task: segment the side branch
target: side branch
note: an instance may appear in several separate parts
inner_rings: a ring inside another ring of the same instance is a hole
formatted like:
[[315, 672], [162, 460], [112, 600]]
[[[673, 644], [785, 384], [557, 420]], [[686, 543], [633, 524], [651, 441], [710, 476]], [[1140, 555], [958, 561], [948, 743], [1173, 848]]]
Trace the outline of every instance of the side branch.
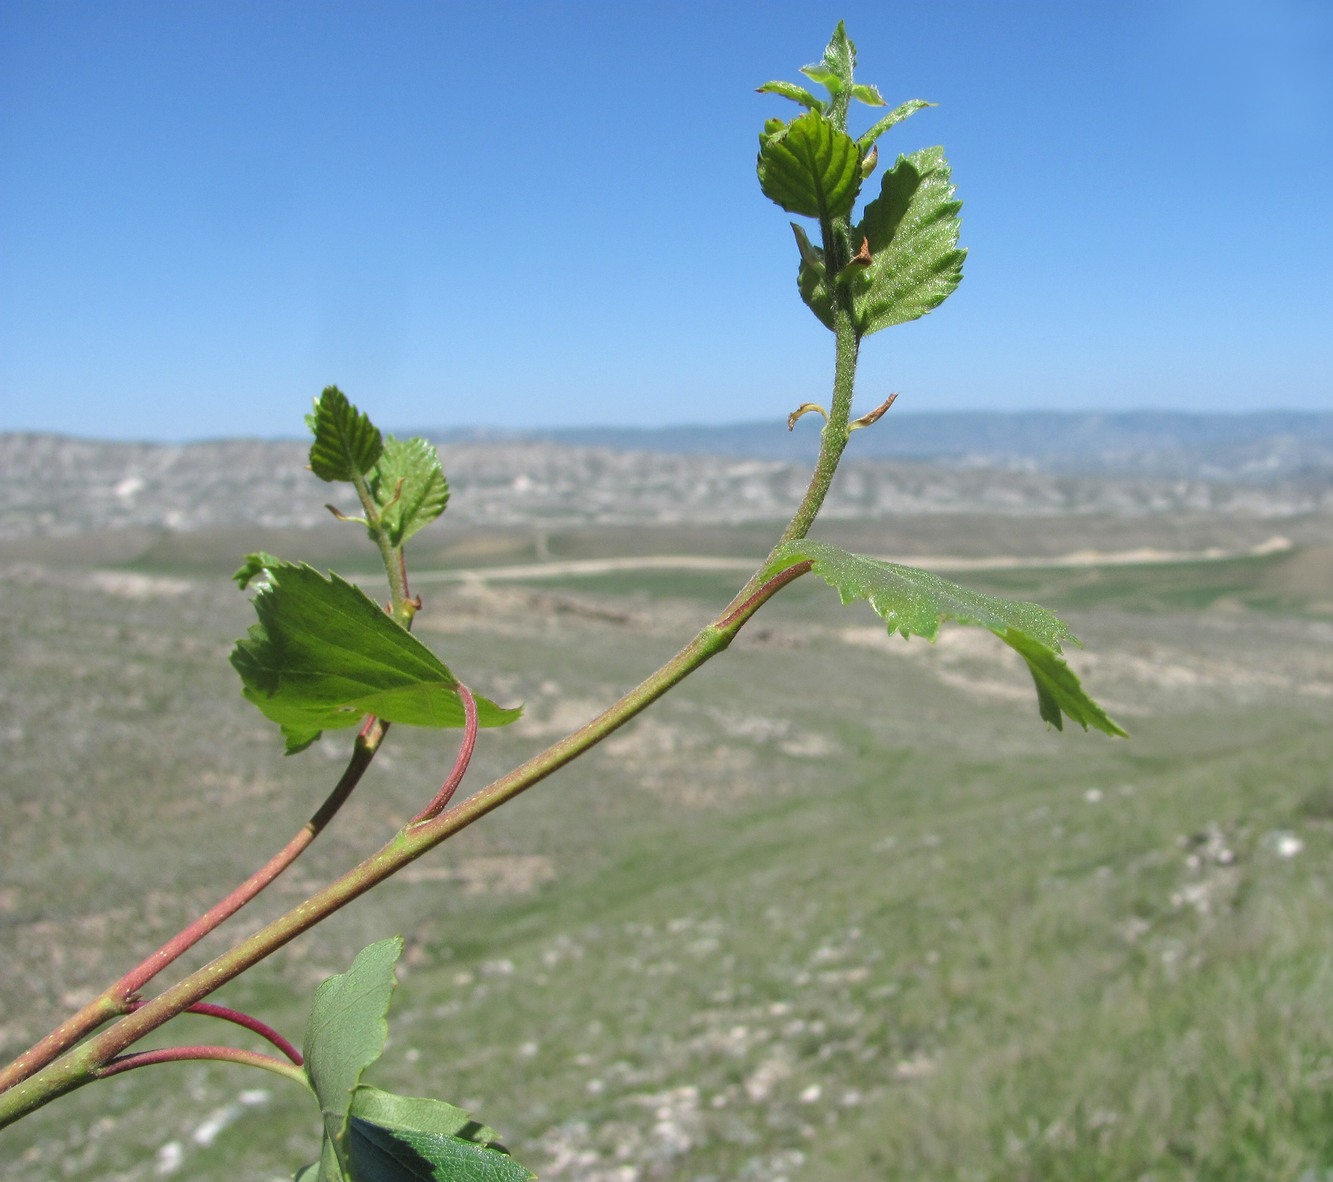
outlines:
[[309, 1089], [310, 1085], [302, 1068], [269, 1055], [226, 1046], [200, 1045], [174, 1048], [165, 1048], [117, 1057], [97, 1072], [97, 1078], [103, 1079], [142, 1067], [162, 1063], [207, 1060], [214, 1060], [261, 1068], [276, 1073], [301, 1084]]
[[478, 730], [478, 718], [475, 698], [469, 689], [459, 681], [456, 687], [464, 708], [465, 722], [464, 736], [453, 769], [436, 796], [420, 813], [409, 822], [409, 826], [414, 826], [438, 815], [446, 806], [466, 773], [474, 751]]
[[469, 798], [422, 823], [405, 827], [388, 845], [284, 915], [110, 1026], [0, 1096], [0, 1128], [97, 1078], [133, 1044], [324, 919], [467, 826], [540, 781], [600, 742], [725, 648], [763, 602], [803, 571], [797, 565], [730, 605], [719, 619], [704, 629], [668, 663], [587, 724]]
[[41, 1070], [106, 1022], [137, 1009], [136, 995], [146, 984], [265, 889], [291, 865], [331, 821], [364, 775], [389, 725], [372, 718], [360, 731], [347, 767], [334, 789], [304, 827], [267, 863], [206, 912], [19, 1057], [0, 1070], [0, 1094]]
[[[304, 1062], [301, 1052], [287, 1039], [267, 1023], [244, 1012], [216, 1004], [200, 1002], [189, 1007], [185, 1012], [200, 1016], [212, 1017], [235, 1024], [262, 1037], [278, 1050], [296, 1066], [302, 1066]], [[142, 1008], [142, 1002], [135, 1004], [132, 1009]]]

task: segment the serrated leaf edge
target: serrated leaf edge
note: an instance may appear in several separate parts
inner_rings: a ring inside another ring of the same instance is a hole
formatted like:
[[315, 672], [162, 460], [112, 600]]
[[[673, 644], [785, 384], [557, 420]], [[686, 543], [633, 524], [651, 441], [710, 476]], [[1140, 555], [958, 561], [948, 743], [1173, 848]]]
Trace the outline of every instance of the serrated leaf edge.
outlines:
[[[761, 576], [767, 580], [804, 561], [810, 561], [812, 571], [837, 591], [843, 605], [864, 598], [892, 630], [906, 638], [916, 634], [933, 643], [943, 621], [982, 627], [991, 632], [1023, 658], [1035, 683], [1040, 717], [1057, 730], [1063, 729], [1062, 716], [1067, 716], [1087, 731], [1092, 727], [1116, 738], [1128, 735], [1083, 689], [1077, 676], [1062, 657], [1061, 641], [1082, 646], [1068, 626], [1048, 609], [1032, 602], [1003, 600], [964, 588], [928, 571], [855, 554], [827, 544], [806, 539], [779, 545]], [[924, 577], [946, 590], [992, 603], [1003, 609], [1028, 608], [1047, 618], [1053, 629], [1051, 640], [1044, 640], [1011, 623], [991, 624], [973, 615], [938, 609], [933, 627], [924, 629], [909, 627], [900, 613], [881, 605], [873, 591], [864, 593], [840, 578], [836, 567], [839, 560], [849, 560], [895, 572]], [[1064, 696], [1054, 694], [1052, 682], [1061, 690]]]

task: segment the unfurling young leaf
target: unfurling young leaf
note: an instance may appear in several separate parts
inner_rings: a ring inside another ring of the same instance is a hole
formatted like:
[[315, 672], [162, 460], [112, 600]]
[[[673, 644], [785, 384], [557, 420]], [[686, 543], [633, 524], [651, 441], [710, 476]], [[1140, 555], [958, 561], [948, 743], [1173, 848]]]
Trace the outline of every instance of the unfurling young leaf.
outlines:
[[860, 167], [861, 155], [854, 139], [834, 127], [818, 111], [810, 111], [795, 119], [782, 130], [762, 140], [757, 165], [759, 181], [765, 195], [789, 212], [826, 221], [848, 215], [852, 210], [861, 182]]
[[835, 96], [852, 87], [854, 70], [856, 62], [856, 47], [847, 35], [844, 22], [839, 21], [825, 50], [821, 62], [802, 67], [801, 72], [811, 79], [824, 85], [829, 91], [831, 96]]
[[816, 63], [801, 68], [801, 72], [814, 81], [824, 86], [833, 95], [840, 93], [843, 89], [842, 83], [836, 72], [822, 63]]
[[818, 112], [823, 112], [824, 104], [807, 90], [795, 84], [781, 81], [770, 81], [757, 88], [757, 93], [773, 93], [797, 102], [808, 109]]
[[[326, 729], [356, 726], [367, 713], [388, 721], [435, 728], [463, 727], [466, 718], [453, 673], [433, 653], [361, 591], [333, 573], [327, 578], [306, 565], [264, 562], [270, 581], [253, 599], [259, 621], [235, 647], [230, 660], [242, 678], [244, 696], [281, 727], [289, 755], [306, 748]], [[477, 694], [478, 723], [484, 727], [502, 726], [517, 719], [522, 711], [504, 709]]]
[[310, 467], [316, 476], [327, 482], [350, 481], [369, 472], [380, 458], [383, 447], [382, 435], [366, 415], [356, 409], [335, 385], [325, 388], [315, 403], [315, 412], [306, 419], [315, 437], [309, 455]]
[[1115, 737], [1126, 734], [1082, 689], [1078, 679], [1061, 658], [1062, 644], [1079, 642], [1063, 622], [1050, 611], [1033, 603], [1005, 600], [970, 591], [926, 571], [852, 554], [827, 544], [809, 540], [799, 540], [779, 545], [762, 577], [770, 578], [802, 561], [811, 561], [812, 570], [838, 591], [844, 605], [856, 599], [866, 599], [891, 630], [907, 638], [914, 635], [935, 641], [942, 620], [985, 627], [1024, 657], [1036, 685], [1040, 715], [1048, 724], [1062, 730], [1064, 715], [1087, 730], [1091, 727]]
[[803, 300], [830, 331], [835, 329], [833, 313], [832, 295], [827, 285], [827, 267], [823, 250], [814, 246], [803, 228], [798, 223], [791, 223], [802, 261], [798, 274], [798, 289]]
[[832, 294], [827, 282], [827, 267], [823, 250], [814, 246], [803, 228], [796, 223], [791, 223], [802, 261], [798, 271], [798, 290], [802, 299], [824, 326], [831, 331], [835, 331]]
[[449, 490], [436, 449], [424, 439], [414, 438], [403, 442], [389, 435], [384, 441], [383, 452], [369, 479], [370, 490], [379, 510], [378, 525], [387, 535], [391, 545], [398, 547], [419, 530], [442, 514], [448, 502]]
[[919, 110], [935, 105], [924, 100], [914, 99], [903, 103], [885, 115], [857, 140], [863, 152], [868, 151], [881, 135]]
[[281, 564], [281, 560], [266, 552], [259, 551], [247, 554], [241, 567], [234, 572], [232, 577], [238, 584], [240, 589], [244, 590], [253, 580], [261, 575], [272, 566]]
[[876, 86], [865, 84], [854, 84], [851, 91], [852, 97], [866, 105], [877, 107], [888, 105]]

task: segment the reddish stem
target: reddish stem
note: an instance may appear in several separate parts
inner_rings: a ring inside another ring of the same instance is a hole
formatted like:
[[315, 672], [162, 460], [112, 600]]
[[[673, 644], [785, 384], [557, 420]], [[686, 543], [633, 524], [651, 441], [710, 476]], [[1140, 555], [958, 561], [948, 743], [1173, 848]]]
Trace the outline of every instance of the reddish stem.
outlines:
[[[0, 1126], [6, 1125], [97, 1078], [104, 1065], [117, 1061], [130, 1046], [445, 840], [581, 755], [638, 714], [727, 646], [766, 598], [809, 569], [803, 561], [752, 590], [753, 578], [714, 624], [710, 624], [668, 662], [597, 717], [473, 795], [421, 824], [406, 826], [391, 842], [287, 913], [142, 1006], [44, 1070], [18, 1076], [23, 1081], [0, 1101]], [[303, 1070], [273, 1058], [222, 1048], [225, 1058], [277, 1071], [309, 1085]]]
[[753, 593], [732, 610], [718, 620], [716, 626], [723, 628], [729, 627], [753, 613], [764, 601], [790, 582], [810, 571], [813, 565], [812, 561], [806, 560], [789, 567], [763, 584]]
[[273, 1056], [226, 1046], [199, 1045], [195, 1046], [164, 1048], [120, 1056], [112, 1060], [96, 1072], [97, 1078], [105, 1078], [142, 1067], [160, 1063], [202, 1060], [216, 1060], [263, 1068], [305, 1082], [304, 1073]]
[[[185, 1012], [202, 1016], [213, 1017], [236, 1024], [261, 1036], [279, 1050], [297, 1066], [302, 1066], [304, 1061], [302, 1055], [293, 1044], [273, 1028], [259, 1019], [234, 1009], [212, 1003], [199, 1002], [190, 1006]], [[142, 1002], [136, 1002], [131, 1007], [131, 1012], [141, 1007]]]
[[349, 763], [337, 785], [304, 827], [266, 864], [210, 909], [9, 1065], [0, 1069], [0, 1092], [7, 1090], [46, 1066], [106, 1022], [135, 1008], [136, 995], [145, 985], [180, 956], [242, 908], [287, 869], [329, 823], [365, 773], [389, 725], [371, 717], [358, 735]]
[[478, 720], [475, 699], [468, 687], [459, 682], [456, 687], [464, 708], [465, 720], [464, 736], [452, 771], [433, 800], [409, 822], [409, 827], [437, 816], [447, 805], [466, 772], [474, 751], [478, 732]]
[[[303, 828], [268, 862], [203, 915], [186, 927], [122, 979], [115, 988], [126, 997], [133, 995], [168, 965], [248, 903], [285, 871], [315, 839], [345, 802], [366, 770], [378, 746], [365, 737], [376, 721], [372, 717], [359, 734], [349, 763], [334, 790]], [[381, 735], [388, 724], [381, 724]]]

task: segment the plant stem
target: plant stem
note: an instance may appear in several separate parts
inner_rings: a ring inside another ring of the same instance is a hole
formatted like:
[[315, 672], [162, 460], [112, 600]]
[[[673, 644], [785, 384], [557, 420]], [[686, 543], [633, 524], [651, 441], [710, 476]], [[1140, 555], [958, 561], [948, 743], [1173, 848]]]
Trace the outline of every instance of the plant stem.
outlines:
[[859, 350], [859, 338], [854, 329], [850, 310], [843, 301], [837, 301], [834, 308], [835, 334], [835, 367], [831, 405], [827, 420], [821, 431], [820, 453], [802, 502], [779, 540], [779, 544], [805, 538], [822, 506], [839, 464], [850, 434], [849, 422]]
[[[471, 754], [466, 738], [455, 768], [437, 798], [388, 845], [302, 904], [154, 999], [126, 1014], [128, 995], [110, 990], [81, 1011], [87, 1020], [73, 1027], [67, 1022], [0, 1076], [0, 1127], [91, 1081], [105, 1066], [135, 1042], [446, 839], [589, 750], [726, 647], [746, 621], [776, 592], [810, 568], [800, 564], [764, 582], [761, 567], [717, 618], [671, 660], [596, 718], [474, 795], [442, 812]], [[821, 435], [820, 454], [807, 491], [779, 543], [804, 538], [819, 513], [847, 443], [859, 346], [848, 297], [835, 300], [835, 368], [831, 408]], [[391, 612], [408, 628], [416, 607], [409, 599], [401, 549], [394, 549], [376, 523], [370, 528], [383, 556], [392, 591]], [[375, 522], [373, 497], [363, 478], [355, 483], [369, 520]], [[117, 1015], [124, 1015], [114, 1026], [75, 1048], [78, 1040]], [[838, 225], [825, 227], [826, 248], [837, 238]], [[173, 954], [172, 958], [198, 939], [202, 931]], [[170, 962], [164, 959], [143, 981]]]
[[351, 480], [363, 508], [369, 532], [379, 551], [384, 565], [391, 595], [390, 615], [405, 628], [410, 628], [418, 606], [409, 593], [404, 549], [393, 545], [381, 524], [378, 506], [364, 475], [354, 471]]
[[[439, 814], [461, 775], [458, 764], [437, 799], [385, 847], [296, 908], [157, 997], [127, 1014], [129, 995], [109, 990], [0, 1074], [0, 1128], [93, 1079], [125, 1049], [421, 855], [590, 749], [728, 646], [742, 626], [766, 600], [810, 567], [800, 564], [765, 582], [757, 571], [720, 615], [665, 665], [589, 723], [467, 799]], [[832, 403], [821, 437], [820, 455], [803, 500], [778, 544], [805, 537], [820, 510], [847, 443], [859, 344], [846, 299], [835, 302], [835, 368]], [[372, 529], [390, 577], [394, 611], [408, 627], [415, 609], [405, 597], [407, 588], [401, 556], [378, 529]], [[124, 1015], [114, 1026], [75, 1048], [79, 1039], [118, 1015]], [[369, 513], [374, 503], [363, 479], [357, 488]], [[170, 955], [172, 960], [204, 934], [201, 930]], [[139, 984], [144, 983], [171, 960], [162, 960]], [[272, 878], [226, 913], [230, 915]], [[154, 963], [151, 957], [135, 974]], [[247, 884], [264, 877], [261, 870]]]
[[312, 1091], [308, 1078], [301, 1067], [266, 1054], [225, 1046], [199, 1046], [164, 1048], [115, 1058], [97, 1073], [96, 1078], [103, 1079], [142, 1067], [161, 1063], [206, 1060], [225, 1061], [263, 1069], [279, 1074]]
[[154, 977], [248, 903], [285, 871], [327, 826], [365, 773], [389, 725], [377, 721], [359, 733], [345, 772], [326, 800], [300, 831], [262, 867], [211, 908], [23, 1054], [0, 1070], [0, 1095], [49, 1064], [106, 1022], [134, 1010], [136, 994]]
[[751, 614], [764, 601], [796, 578], [809, 572], [814, 564], [809, 561], [804, 561], [791, 566], [760, 586], [758, 590], [733, 607], [729, 605], [717, 622], [719, 627], [728, 627], [735, 618]]
[[[263, 1021], [241, 1011], [210, 1003], [200, 1002], [188, 1008], [187, 1013], [200, 1016], [212, 1017], [232, 1023], [259, 1035], [280, 1051], [296, 1066], [303, 1066], [303, 1056], [292, 1043], [273, 1028]], [[142, 1003], [137, 1003], [134, 1008], [139, 1008]]]
[[120, 1020], [0, 1095], [0, 1128], [93, 1080], [131, 1045], [172, 1018], [201, 1001], [212, 992], [445, 840], [590, 749], [728, 646], [736, 634], [762, 604], [797, 575], [785, 570], [739, 604], [731, 605], [666, 664], [590, 722], [474, 795], [428, 821], [402, 829], [385, 847], [298, 906]]
[[440, 790], [428, 805], [409, 822], [409, 826], [416, 825], [436, 816], [446, 807], [464, 776], [470, 763], [475, 747], [478, 729], [478, 719], [475, 698], [467, 686], [459, 682], [456, 689], [463, 705], [465, 718], [464, 736], [452, 770]]

